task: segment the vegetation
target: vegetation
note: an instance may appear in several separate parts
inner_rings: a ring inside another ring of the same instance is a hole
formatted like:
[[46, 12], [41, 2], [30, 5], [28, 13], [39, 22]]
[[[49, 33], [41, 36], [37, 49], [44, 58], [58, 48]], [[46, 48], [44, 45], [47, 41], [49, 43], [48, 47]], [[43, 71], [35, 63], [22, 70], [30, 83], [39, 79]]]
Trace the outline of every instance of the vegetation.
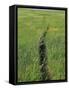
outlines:
[[[41, 78], [41, 73], [40, 69], [41, 67], [40, 63], [39, 48], [39, 43], [40, 39], [44, 32], [46, 32], [47, 31], [47, 34], [46, 35], [44, 39], [46, 47], [47, 63], [45, 67], [44, 68], [46, 67], [47, 68], [45, 72], [47, 72], [46, 76], [44, 77], [50, 76], [50, 80], [61, 80], [65, 79], [65, 13], [64, 11], [54, 10], [38, 10], [34, 9], [33, 11], [33, 9], [19, 8], [18, 11], [18, 82], [35, 81], [39, 81], [41, 80], [40, 76]], [[47, 26], [48, 28], [49, 26], [48, 31], [47, 30]], [[47, 80], [47, 78], [44, 79]]]

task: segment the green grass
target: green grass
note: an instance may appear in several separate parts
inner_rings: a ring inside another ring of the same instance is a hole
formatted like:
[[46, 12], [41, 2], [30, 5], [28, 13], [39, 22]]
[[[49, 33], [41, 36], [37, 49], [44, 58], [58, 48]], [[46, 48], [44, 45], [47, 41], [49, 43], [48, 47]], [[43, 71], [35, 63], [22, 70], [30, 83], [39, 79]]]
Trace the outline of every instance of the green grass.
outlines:
[[48, 66], [49, 71], [51, 76], [51, 80], [60, 80], [65, 79], [65, 12], [63, 11], [49, 10], [51, 11], [47, 10], [41, 10], [25, 9], [19, 8], [18, 11], [18, 82], [33, 81], [39, 81], [41, 76], [39, 61], [40, 60], [39, 58], [39, 54], [38, 50], [39, 42], [40, 38], [44, 32], [45, 31], [47, 30], [47, 26], [49, 25], [49, 29], [47, 33], [47, 35], [45, 39], [47, 48]]

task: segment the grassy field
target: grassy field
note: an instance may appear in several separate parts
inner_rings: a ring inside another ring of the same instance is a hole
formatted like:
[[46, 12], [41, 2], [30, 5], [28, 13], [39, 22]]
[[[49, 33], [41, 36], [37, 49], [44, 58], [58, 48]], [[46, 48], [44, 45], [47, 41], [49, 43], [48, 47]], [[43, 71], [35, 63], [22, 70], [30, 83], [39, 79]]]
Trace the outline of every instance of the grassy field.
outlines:
[[35, 81], [40, 81], [40, 79], [41, 75], [39, 62], [40, 62], [38, 49], [39, 45], [39, 42], [40, 38], [45, 31], [47, 30], [47, 25], [49, 28], [49, 29], [45, 38], [46, 45], [47, 49], [47, 64], [50, 76], [51, 76], [51, 79], [49, 80], [61, 80], [65, 79], [65, 13], [64, 11], [46, 10], [25, 9], [19, 8], [18, 11], [18, 82]]

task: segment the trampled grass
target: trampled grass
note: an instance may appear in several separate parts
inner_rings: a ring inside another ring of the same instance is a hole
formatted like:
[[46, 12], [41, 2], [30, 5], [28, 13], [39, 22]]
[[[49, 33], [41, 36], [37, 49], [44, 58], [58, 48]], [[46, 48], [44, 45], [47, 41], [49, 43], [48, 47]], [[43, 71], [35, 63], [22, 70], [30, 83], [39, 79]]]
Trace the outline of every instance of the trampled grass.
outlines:
[[40, 79], [41, 75], [39, 62], [40, 62], [39, 56], [39, 52], [38, 47], [39, 49], [39, 42], [40, 38], [45, 31], [47, 30], [47, 26], [49, 26], [49, 29], [45, 38], [45, 40], [47, 48], [47, 59], [48, 57], [47, 62], [48, 62], [47, 64], [50, 76], [51, 76], [51, 80], [60, 80], [65, 79], [65, 13], [64, 11], [48, 10], [41, 10], [25, 9], [19, 8], [18, 11], [18, 82], [33, 81], [40, 81]]

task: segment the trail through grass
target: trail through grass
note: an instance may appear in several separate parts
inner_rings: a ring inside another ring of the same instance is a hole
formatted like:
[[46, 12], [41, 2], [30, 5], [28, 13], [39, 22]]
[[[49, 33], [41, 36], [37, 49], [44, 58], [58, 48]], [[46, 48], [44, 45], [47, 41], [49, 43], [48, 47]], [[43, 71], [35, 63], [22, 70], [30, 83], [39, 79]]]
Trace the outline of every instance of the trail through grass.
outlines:
[[47, 26], [49, 25], [49, 29], [46, 37], [47, 55], [48, 59], [48, 65], [49, 73], [51, 76], [51, 80], [54, 80], [65, 79], [65, 13], [64, 11], [54, 10], [50, 11], [52, 10], [36, 10], [23, 8], [19, 8], [18, 11], [18, 82], [35, 81], [40, 81], [40, 77], [41, 77], [39, 61], [40, 60], [39, 57], [38, 46], [40, 38], [44, 31], [45, 32], [47, 30]]

